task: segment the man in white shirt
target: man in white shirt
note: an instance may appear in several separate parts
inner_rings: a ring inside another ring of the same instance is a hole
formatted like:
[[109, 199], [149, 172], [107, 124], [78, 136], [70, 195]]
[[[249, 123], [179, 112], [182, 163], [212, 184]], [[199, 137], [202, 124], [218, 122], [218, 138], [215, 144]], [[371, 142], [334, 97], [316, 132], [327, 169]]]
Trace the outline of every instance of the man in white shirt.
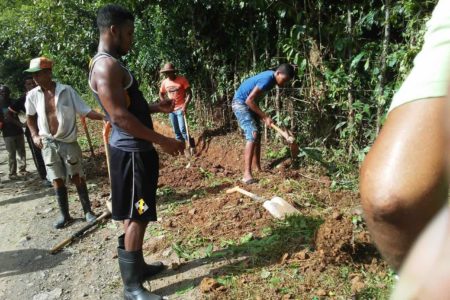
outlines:
[[30, 60], [30, 68], [25, 71], [32, 74], [34, 80], [38, 86], [27, 94], [25, 106], [27, 115], [27, 121], [33, 140], [37, 147], [41, 148], [46, 168], [48, 180], [52, 181], [61, 213], [61, 217], [53, 226], [58, 229], [63, 228], [71, 219], [69, 212], [67, 189], [65, 185], [66, 178], [70, 178], [75, 185], [85, 214], [86, 221], [91, 222], [95, 220], [95, 216], [92, 212], [82, 166], [82, 153], [77, 141], [76, 114], [96, 120], [103, 120], [104, 116], [88, 107], [72, 87], [58, 83], [52, 80], [52, 70], [53, 62], [44, 56]]

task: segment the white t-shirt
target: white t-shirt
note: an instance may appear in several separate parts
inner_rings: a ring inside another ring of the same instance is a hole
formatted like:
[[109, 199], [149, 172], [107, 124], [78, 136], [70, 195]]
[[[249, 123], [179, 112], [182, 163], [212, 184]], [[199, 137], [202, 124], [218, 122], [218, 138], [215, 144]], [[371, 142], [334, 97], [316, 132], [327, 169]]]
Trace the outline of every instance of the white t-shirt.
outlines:
[[56, 110], [56, 114], [59, 125], [55, 135], [51, 135], [49, 128], [48, 121], [45, 109], [45, 100], [43, 91], [39, 86], [28, 92], [26, 98], [25, 106], [27, 115], [34, 116], [37, 112], [38, 117], [37, 122], [40, 136], [49, 138], [68, 143], [75, 142], [77, 138], [76, 114], [83, 116], [86, 116], [91, 110], [79, 96], [73, 88], [67, 85], [56, 83], [55, 94]]

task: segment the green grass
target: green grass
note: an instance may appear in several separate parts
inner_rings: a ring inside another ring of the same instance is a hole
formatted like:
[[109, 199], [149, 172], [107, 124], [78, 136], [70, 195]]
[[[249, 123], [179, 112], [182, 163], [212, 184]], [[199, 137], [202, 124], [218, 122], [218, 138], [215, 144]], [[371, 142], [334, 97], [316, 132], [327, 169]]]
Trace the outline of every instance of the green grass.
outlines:
[[[82, 135], [77, 138], [78, 142], [82, 151], [83, 152], [90, 151], [89, 144], [86, 136]], [[95, 136], [91, 136], [91, 142], [94, 150], [100, 147], [103, 143], [103, 141], [99, 138]]]
[[174, 195], [176, 193], [175, 189], [172, 188], [168, 186], [163, 186], [165, 187], [158, 188], [157, 191], [157, 196], [160, 197], [165, 197]]
[[150, 223], [147, 228], [146, 230], [149, 235], [153, 237], [161, 236], [165, 234], [166, 234], [166, 232], [159, 223]]
[[210, 239], [201, 236], [199, 231], [194, 231], [187, 237], [181, 241], [176, 241], [172, 243], [172, 248], [179, 258], [183, 258], [188, 260], [199, 259], [211, 256], [213, 251], [214, 246]]
[[176, 295], [183, 295], [192, 290], [196, 287], [195, 286], [194, 284], [191, 284], [187, 285], [181, 288], [176, 291]]

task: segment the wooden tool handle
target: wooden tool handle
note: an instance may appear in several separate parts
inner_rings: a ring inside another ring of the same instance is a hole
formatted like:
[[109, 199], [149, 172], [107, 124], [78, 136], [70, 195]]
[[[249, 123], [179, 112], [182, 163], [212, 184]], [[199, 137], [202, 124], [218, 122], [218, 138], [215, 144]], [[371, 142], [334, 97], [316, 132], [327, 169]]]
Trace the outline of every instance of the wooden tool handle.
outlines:
[[189, 140], [190, 138], [190, 136], [189, 129], [187, 121], [186, 115], [183, 111], [183, 118], [185, 123], [186, 133]]
[[293, 143], [294, 142], [294, 138], [291, 136], [290, 136], [288, 132], [283, 130], [279, 127], [276, 125], [272, 123], [271, 126], [274, 129], [284, 137], [289, 143]]
[[69, 244], [76, 238], [81, 236], [84, 232], [93, 227], [97, 224], [102, 220], [107, 218], [112, 215], [111, 214], [108, 210], [94, 220], [93, 222], [88, 224], [73, 234], [69, 237], [58, 244], [51, 249], [49, 253], [54, 254], [57, 252], [65, 246]]
[[102, 135], [103, 135], [103, 140], [105, 151], [107, 165], [109, 181], [110, 181], [110, 161], [109, 145], [108, 147], [109, 142], [111, 127], [111, 125], [109, 121], [106, 121], [104, 124]]
[[247, 191], [237, 186], [233, 188], [226, 191], [226, 193], [230, 194], [231, 193], [238, 192], [242, 194], [247, 196], [256, 201], [265, 201], [265, 199], [257, 195]]
[[52, 248], [50, 251], [51, 254], [54, 254], [67, 245], [71, 243], [74, 238], [74, 236], [72, 236], [64, 240]]
[[286, 139], [290, 138], [289, 137], [288, 133], [286, 132], [276, 125], [272, 123], [271, 126], [274, 129], [279, 133]]
[[95, 155], [93, 147], [90, 136], [86, 121], [86, 117], [81, 117], [81, 121], [83, 128], [85, 132], [88, 143], [91, 153], [91, 157], [94, 157]]

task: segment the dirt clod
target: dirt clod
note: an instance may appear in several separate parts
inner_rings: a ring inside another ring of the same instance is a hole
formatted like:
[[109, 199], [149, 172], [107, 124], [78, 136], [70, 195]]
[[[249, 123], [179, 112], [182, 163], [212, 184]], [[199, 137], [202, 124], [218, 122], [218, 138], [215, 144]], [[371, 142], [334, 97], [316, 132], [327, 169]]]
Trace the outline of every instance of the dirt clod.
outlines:
[[300, 260], [305, 260], [309, 258], [310, 256], [307, 249], [303, 249], [305, 250], [301, 250], [301, 251], [294, 254], [294, 258]]
[[327, 294], [327, 292], [323, 289], [319, 289], [316, 291], [316, 295], [322, 297], [322, 296], [326, 296]]
[[344, 263], [351, 260], [350, 250], [352, 246], [352, 237], [353, 231], [351, 222], [344, 219], [336, 220], [335, 218], [326, 220], [324, 224], [321, 225], [316, 235], [315, 243], [318, 250], [323, 261], [327, 263]]
[[280, 260], [280, 264], [285, 264], [286, 261], [289, 257], [289, 253], [284, 253]]
[[337, 220], [341, 220], [343, 216], [343, 214], [339, 212], [334, 212], [332, 216], [333, 219]]
[[364, 291], [365, 286], [366, 286], [361, 276], [355, 276], [351, 281], [351, 289], [353, 293], [360, 293], [363, 289]]
[[212, 278], [208, 277], [204, 277], [200, 284], [200, 289], [202, 293], [208, 293], [217, 290], [221, 286], [217, 281]]

